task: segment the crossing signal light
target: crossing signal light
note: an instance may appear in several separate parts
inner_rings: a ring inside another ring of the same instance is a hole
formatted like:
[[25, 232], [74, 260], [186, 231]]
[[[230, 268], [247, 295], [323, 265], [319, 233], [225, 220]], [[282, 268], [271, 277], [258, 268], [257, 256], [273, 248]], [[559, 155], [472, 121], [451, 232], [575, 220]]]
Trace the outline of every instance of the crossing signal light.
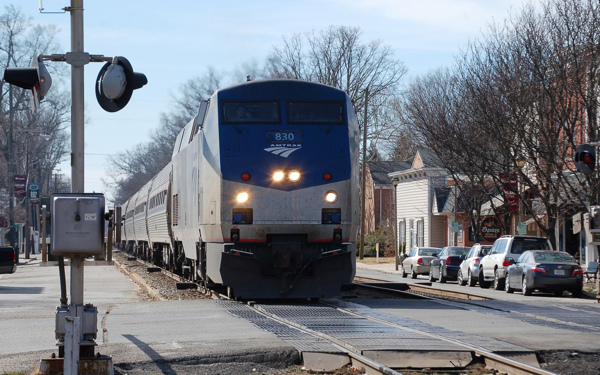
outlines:
[[4, 74], [3, 80], [11, 84], [27, 90], [32, 90], [32, 99], [34, 108], [38, 110], [40, 101], [42, 101], [48, 92], [52, 84], [52, 79], [40, 55], [36, 54], [34, 57], [32, 67], [22, 68], [6, 68]]
[[586, 174], [590, 174], [594, 171], [596, 162], [596, 156], [595, 152], [594, 147], [588, 144], [583, 144], [578, 146], [575, 152], [574, 160], [577, 171]]
[[96, 83], [96, 95], [98, 102], [103, 109], [109, 112], [115, 112], [125, 107], [131, 98], [133, 90], [141, 88], [148, 82], [146, 76], [142, 73], [135, 73], [130, 63], [126, 58], [118, 56], [114, 58], [112, 62], [105, 64], [99, 73]]

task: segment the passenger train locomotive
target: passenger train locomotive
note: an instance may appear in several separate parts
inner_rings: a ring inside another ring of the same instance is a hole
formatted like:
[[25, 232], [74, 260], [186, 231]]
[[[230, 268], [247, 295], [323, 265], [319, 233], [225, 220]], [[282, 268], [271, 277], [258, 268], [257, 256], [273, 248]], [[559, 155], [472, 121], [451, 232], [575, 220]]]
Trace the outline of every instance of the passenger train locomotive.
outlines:
[[355, 274], [356, 240], [358, 221], [358, 124], [351, 100], [344, 91], [320, 84], [296, 80], [273, 79], [247, 82], [219, 90], [207, 101], [202, 102], [197, 116], [184, 127], [177, 137], [170, 163], [121, 206], [124, 216], [122, 246], [157, 264], [183, 274], [210, 287], [222, 287], [237, 298], [317, 298], [337, 296], [343, 286], [351, 283]]

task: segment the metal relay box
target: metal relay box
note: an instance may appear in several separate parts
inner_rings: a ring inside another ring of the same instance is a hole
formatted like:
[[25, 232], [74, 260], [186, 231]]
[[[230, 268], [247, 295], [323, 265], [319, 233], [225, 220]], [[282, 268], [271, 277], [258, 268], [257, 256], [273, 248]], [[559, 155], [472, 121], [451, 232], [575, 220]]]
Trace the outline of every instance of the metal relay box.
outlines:
[[63, 193], [51, 195], [51, 238], [52, 244], [51, 253], [58, 256], [73, 255], [97, 255], [102, 252], [104, 237], [104, 224], [105, 200], [103, 194], [96, 194]]
[[81, 318], [81, 329], [80, 333], [84, 341], [85, 340], [94, 340], [97, 336], [97, 307], [90, 305], [84, 305], [86, 306], [57, 307], [55, 318], [55, 339], [60, 340], [66, 335], [66, 318], [72, 316], [77, 316]]

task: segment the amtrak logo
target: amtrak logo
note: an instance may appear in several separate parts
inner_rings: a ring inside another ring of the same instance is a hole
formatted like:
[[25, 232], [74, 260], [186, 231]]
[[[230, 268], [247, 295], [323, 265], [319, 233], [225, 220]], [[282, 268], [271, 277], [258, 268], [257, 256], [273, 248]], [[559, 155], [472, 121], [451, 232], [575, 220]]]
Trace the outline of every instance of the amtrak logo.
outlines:
[[273, 154], [281, 156], [285, 158], [286, 158], [292, 153], [295, 151], [300, 149], [302, 147], [299, 145], [294, 146], [288, 145], [287, 146], [271, 145], [275, 147], [273, 147], [265, 148], [264, 150]]

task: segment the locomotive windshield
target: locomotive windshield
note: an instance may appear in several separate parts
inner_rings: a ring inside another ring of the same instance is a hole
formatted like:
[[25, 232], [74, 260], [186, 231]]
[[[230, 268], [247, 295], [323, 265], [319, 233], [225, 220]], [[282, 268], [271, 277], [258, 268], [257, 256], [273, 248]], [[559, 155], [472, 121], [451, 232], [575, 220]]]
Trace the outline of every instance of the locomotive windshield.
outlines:
[[223, 123], [235, 124], [238, 123], [280, 123], [280, 119], [279, 102], [275, 100], [269, 101], [224, 101], [222, 104], [222, 109]]
[[344, 102], [340, 101], [287, 101], [287, 119], [289, 124], [314, 124], [337, 125], [345, 125], [344, 106]]

